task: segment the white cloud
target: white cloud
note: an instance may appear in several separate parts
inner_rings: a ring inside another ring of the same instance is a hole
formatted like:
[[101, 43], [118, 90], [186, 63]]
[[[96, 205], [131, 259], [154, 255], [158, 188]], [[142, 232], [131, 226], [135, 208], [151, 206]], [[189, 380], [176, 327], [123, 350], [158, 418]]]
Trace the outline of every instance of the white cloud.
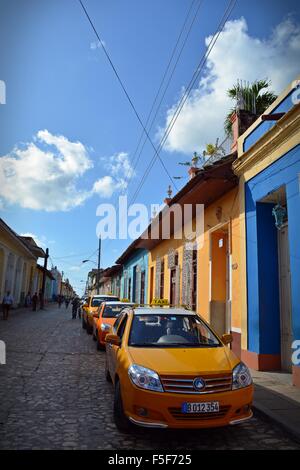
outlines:
[[119, 191], [126, 190], [129, 181], [135, 174], [134, 170], [131, 165], [128, 153], [124, 152], [120, 152], [108, 157], [100, 159], [104, 164], [105, 169], [109, 171], [110, 175], [105, 176], [99, 179], [94, 183], [93, 190], [94, 192], [103, 197], [108, 198], [112, 196], [115, 191]]
[[98, 40], [99, 41], [94, 41], [90, 43], [90, 49], [92, 50], [96, 50], [97, 48], [101, 48], [101, 44], [105, 47], [105, 41], [101, 40], [101, 42]]
[[[244, 18], [226, 22], [224, 30], [220, 35], [208, 59], [204, 75], [197, 86], [190, 95], [173, 128], [166, 144], [167, 150], [188, 153], [195, 151], [202, 151], [206, 144], [224, 136], [223, 125], [224, 118], [234, 103], [226, 95], [227, 89], [237, 82], [237, 79], [242, 79], [250, 82], [266, 78], [271, 80], [271, 89], [278, 94], [299, 74], [300, 38], [300, 28], [290, 17], [277, 26], [270, 37], [266, 39], [261, 39], [251, 36], [248, 31], [247, 23]], [[177, 102], [167, 111], [165, 128], [170, 121], [177, 106]], [[211, 37], [206, 37], [206, 45], [210, 43]], [[158, 135], [160, 136], [164, 129], [160, 129]]]
[[110, 176], [107, 175], [99, 179], [94, 183], [93, 187], [93, 191], [99, 195], [105, 198], [110, 198], [114, 192], [115, 190], [115, 183], [114, 179]]
[[69, 267], [68, 269], [71, 271], [76, 272], [81, 270], [81, 266], [74, 265], [74, 266]]
[[62, 135], [53, 135], [47, 130], [40, 130], [34, 137], [32, 142], [23, 144], [15, 147], [12, 152], [0, 158], [0, 207], [5, 203], [18, 204], [24, 208], [49, 211], [66, 211], [82, 204], [89, 198], [96, 194], [101, 197], [110, 198], [114, 192], [126, 189], [128, 180], [134, 173], [127, 153], [121, 152], [104, 159], [104, 169], [109, 171], [110, 175], [105, 175], [94, 182], [91, 189], [81, 190], [77, 189], [77, 182], [89, 169], [93, 168], [93, 163], [89, 157], [87, 148], [80, 142], [72, 142]]
[[63, 136], [54, 136], [48, 130], [38, 131], [33, 142], [14, 148], [11, 153], [0, 158], [0, 194], [8, 203], [17, 204], [25, 208], [50, 211], [68, 210], [81, 204], [90, 196], [90, 191], [81, 191], [76, 188], [77, 179], [90, 169], [93, 165], [83, 144], [79, 142], [72, 142]]
[[41, 247], [45, 249], [47, 246], [46, 241], [46, 237], [42, 237], [41, 240], [39, 237], [32, 233], [28, 232], [24, 233], [21, 233], [20, 236], [29, 237], [33, 238], [36, 243], [39, 247]]

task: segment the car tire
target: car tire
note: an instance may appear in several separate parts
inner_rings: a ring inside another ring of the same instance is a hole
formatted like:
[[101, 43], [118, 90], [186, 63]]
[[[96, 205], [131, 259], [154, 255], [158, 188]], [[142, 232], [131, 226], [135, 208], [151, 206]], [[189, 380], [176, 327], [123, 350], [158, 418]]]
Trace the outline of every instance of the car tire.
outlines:
[[93, 328], [93, 340], [96, 341], [97, 341], [97, 332], [95, 336], [95, 332]]
[[86, 321], [85, 323], [83, 316], [82, 319], [82, 328], [85, 329], [86, 329], [87, 325], [86, 327]]
[[112, 381], [111, 376], [108, 369], [107, 364], [107, 362], [105, 362], [105, 377], [106, 381], [111, 383]]
[[96, 340], [97, 342], [97, 349], [98, 351], [102, 351], [106, 348], [103, 346], [102, 345], [99, 341], [98, 336]]
[[87, 334], [91, 335], [92, 333], [92, 329], [87, 321], [86, 326], [86, 328]]
[[123, 407], [121, 395], [120, 383], [118, 379], [115, 384], [114, 405], [113, 413], [114, 417], [114, 421], [116, 426], [118, 430], [124, 433], [128, 433], [129, 432], [131, 427], [129, 419], [127, 417], [124, 412]]

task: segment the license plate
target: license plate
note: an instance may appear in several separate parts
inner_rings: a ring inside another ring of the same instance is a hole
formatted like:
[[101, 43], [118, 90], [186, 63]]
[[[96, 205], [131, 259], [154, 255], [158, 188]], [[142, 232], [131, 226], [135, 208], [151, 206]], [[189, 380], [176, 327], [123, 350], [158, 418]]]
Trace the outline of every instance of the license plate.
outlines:
[[182, 408], [181, 408], [183, 413], [207, 413], [218, 412], [219, 410], [219, 402], [209, 402], [189, 403], [186, 402], [182, 404]]

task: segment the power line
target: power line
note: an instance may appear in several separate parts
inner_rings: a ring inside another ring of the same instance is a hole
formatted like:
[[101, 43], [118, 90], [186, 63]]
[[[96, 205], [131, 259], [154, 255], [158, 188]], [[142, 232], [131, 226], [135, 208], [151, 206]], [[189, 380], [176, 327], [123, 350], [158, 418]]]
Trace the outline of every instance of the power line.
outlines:
[[123, 91], [139, 122], [143, 129], [143, 130], [155, 152], [156, 155], [173, 185], [178, 189], [175, 184], [173, 179], [169, 173], [163, 161], [159, 155], [155, 146], [148, 132], [141, 119], [139, 114], [122, 81], [119, 74], [110, 57], [93, 23], [84, 5], [83, 4], [82, 0], [78, 0], [92, 28], [104, 52], [106, 57], [109, 62], [118, 81]]
[[[174, 47], [173, 48], [171, 55], [164, 73], [160, 84], [153, 102], [147, 118], [145, 126], [147, 127], [149, 121], [153, 110], [158, 98], [161, 91], [169, 70], [177, 49], [181, 38], [187, 23], [194, 4], [195, 4], [196, 0], [193, 0], [189, 8], [182, 26]], [[132, 163], [133, 165], [135, 155], [136, 155], [141, 142], [144, 135], [144, 131], [142, 131], [137, 145], [135, 151], [133, 155]], [[202, 2], [201, 1], [197, 9], [196, 13], [192, 22], [192, 25], [197, 15], [199, 9]], [[152, 125], [150, 125], [149, 132], [151, 129]], [[170, 81], [169, 79], [166, 89]], [[162, 102], [157, 106], [159, 107]], [[191, 26], [189, 30], [190, 33]]]
[[[83, 253], [71, 255], [68, 255], [60, 257], [53, 257], [53, 259], [60, 260], [62, 259], [73, 258], [84, 256], [86, 256], [87, 252]], [[90, 257], [94, 255], [95, 254], [97, 250], [96, 251], [91, 254], [93, 255], [90, 255]]]
[[[230, 0], [216, 31], [210, 42], [208, 47], [205, 53], [202, 57], [188, 85], [187, 90], [180, 100], [178, 105], [173, 115], [171, 120], [168, 125], [160, 142], [157, 153], [161, 151], [185, 103], [191, 92], [196, 81], [199, 77], [202, 70], [217, 40], [219, 36], [223, 30], [225, 24], [233, 10], [238, 0]], [[135, 200], [141, 189], [154, 164], [157, 157], [155, 153], [143, 175], [138, 187], [135, 192], [130, 202], [131, 203]]]
[[[182, 36], [186, 26], [194, 5], [197, 0], [193, 0], [188, 10], [184, 21], [174, 46], [169, 60], [157, 91], [150, 110], [148, 114], [145, 126], [147, 127], [151, 116], [169, 71], [179, 45]], [[157, 106], [156, 111], [151, 121], [148, 131], [149, 133], [151, 131], [159, 110], [171, 81], [189, 36], [202, 4], [204, 0], [201, 0], [195, 12], [184, 40], [178, 55], [171, 71], [171, 73], [165, 86], [163, 93]], [[139, 153], [135, 162], [134, 161], [144, 134], [144, 131], [142, 130], [138, 143], [133, 154], [132, 160], [133, 170], [128, 179], [127, 180], [127, 194], [128, 192], [128, 187], [131, 182], [134, 175], [134, 172], [137, 166], [145, 145], [147, 141], [147, 137], [145, 137], [144, 141]], [[117, 194], [113, 201], [113, 205], [117, 203], [118, 195]]]
[[[193, 26], [198, 14], [203, 1], [200, 1], [186, 35], [170, 75], [162, 95], [156, 109], [156, 111], [152, 119], [150, 124], [149, 131], [150, 132], [152, 128], [166, 93], [178, 64], [180, 58], [184, 49]], [[194, 3], [193, 1], [189, 10], [178, 38], [170, 59], [160, 86], [153, 103], [148, 117], [147, 122], [148, 123], [150, 117], [155, 104], [157, 100], [166, 76], [175, 55], [176, 50], [188, 19], [191, 10]], [[135, 164], [133, 170], [135, 170], [139, 161], [147, 140], [146, 137], [140, 150]], [[141, 141], [143, 136], [143, 132], [142, 133], [138, 145], [135, 152], [136, 153]], [[132, 174], [128, 181], [128, 185], [132, 178]]]

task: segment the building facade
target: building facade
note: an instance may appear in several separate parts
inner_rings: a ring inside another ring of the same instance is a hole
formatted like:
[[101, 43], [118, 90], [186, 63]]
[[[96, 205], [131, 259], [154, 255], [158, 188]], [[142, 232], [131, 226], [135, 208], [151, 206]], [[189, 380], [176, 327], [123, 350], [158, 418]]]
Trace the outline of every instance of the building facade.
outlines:
[[147, 300], [148, 267], [148, 251], [143, 248], [135, 248], [133, 244], [125, 251], [117, 261], [117, 263], [122, 265], [123, 269], [122, 272], [120, 290], [120, 299], [127, 299], [132, 302], [135, 302], [139, 304], [145, 304]]
[[35, 291], [35, 286], [37, 285], [39, 276], [37, 268], [37, 258], [45, 256], [44, 250], [37, 246], [32, 237], [24, 237], [18, 235], [0, 218], [0, 288], [1, 302], [5, 292], [10, 291], [14, 301], [14, 307], [23, 305], [25, 297], [28, 292], [32, 295]]
[[296, 81], [284, 91], [270, 107], [238, 140], [238, 158], [234, 164], [234, 170], [239, 177], [240, 219], [241, 278], [242, 344], [242, 358], [250, 366], [259, 370], [282, 370], [293, 373], [293, 383], [300, 387], [300, 366], [292, 362], [293, 340], [300, 340], [300, 246], [299, 242], [300, 228], [300, 194], [299, 190], [300, 174], [300, 115], [299, 92]]

